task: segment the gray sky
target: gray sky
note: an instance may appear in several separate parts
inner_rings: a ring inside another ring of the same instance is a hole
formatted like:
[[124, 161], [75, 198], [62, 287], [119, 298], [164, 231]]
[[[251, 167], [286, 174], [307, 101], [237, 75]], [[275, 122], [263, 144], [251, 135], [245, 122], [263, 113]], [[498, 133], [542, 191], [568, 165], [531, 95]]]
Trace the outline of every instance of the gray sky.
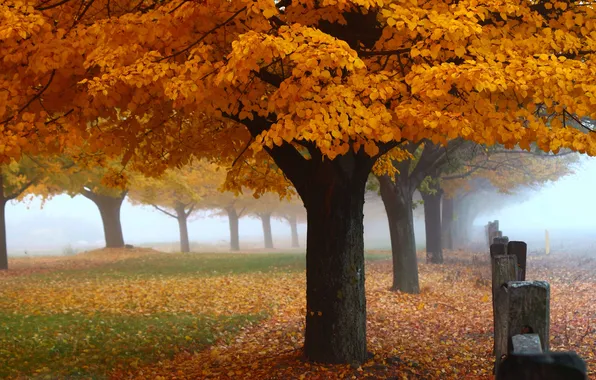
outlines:
[[[582, 157], [574, 175], [568, 176], [554, 183], [550, 183], [543, 187], [527, 201], [519, 204], [512, 204], [498, 212], [486, 217], [486, 220], [498, 219], [501, 226], [506, 226], [511, 229], [522, 229], [530, 227], [544, 229], [592, 229], [596, 237], [596, 202], [590, 193], [596, 188], [596, 158], [588, 157]], [[481, 224], [486, 224], [483, 217], [475, 222]]]

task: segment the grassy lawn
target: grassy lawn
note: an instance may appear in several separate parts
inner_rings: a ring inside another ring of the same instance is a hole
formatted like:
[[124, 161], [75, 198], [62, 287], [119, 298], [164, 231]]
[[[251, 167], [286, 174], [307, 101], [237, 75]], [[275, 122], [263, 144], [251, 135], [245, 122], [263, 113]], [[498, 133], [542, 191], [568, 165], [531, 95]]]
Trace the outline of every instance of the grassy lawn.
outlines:
[[[38, 378], [106, 378], [112, 369], [133, 367], [172, 357], [179, 351], [195, 352], [219, 339], [228, 339], [243, 326], [262, 320], [275, 304], [274, 300], [256, 301], [256, 308], [226, 308], [213, 293], [195, 293], [197, 289], [220, 283], [234, 289], [230, 277], [253, 273], [262, 276], [265, 283], [269, 277], [303, 272], [305, 263], [304, 254], [159, 254], [123, 260], [91, 268], [77, 268], [76, 262], [70, 267], [42, 273], [33, 272], [24, 276], [0, 278], [0, 378], [23, 376]], [[151, 288], [159, 291], [151, 293]]]
[[255, 315], [242, 315], [224, 316], [156, 314], [145, 316], [123, 316], [99, 314], [91, 316], [60, 314], [48, 315], [33, 315], [11, 314], [5, 312], [0, 314], [0, 341], [2, 345], [0, 352], [0, 379], [21, 374], [43, 378], [54, 378], [64, 376], [71, 378], [105, 378], [110, 369], [126, 366], [136, 367], [154, 361], [171, 357], [181, 350], [193, 351], [200, 350], [220, 336], [236, 332], [238, 328], [248, 323], [257, 321], [263, 316]]

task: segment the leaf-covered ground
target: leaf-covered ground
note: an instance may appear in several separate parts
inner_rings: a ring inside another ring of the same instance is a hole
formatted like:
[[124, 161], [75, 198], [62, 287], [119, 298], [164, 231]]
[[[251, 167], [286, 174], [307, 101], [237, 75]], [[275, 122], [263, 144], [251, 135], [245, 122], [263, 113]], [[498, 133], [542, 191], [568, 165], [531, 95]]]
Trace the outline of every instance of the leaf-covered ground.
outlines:
[[[0, 276], [0, 378], [134, 378], [138, 379], [257, 378], [283, 379], [292, 378], [324, 379], [335, 378], [490, 378], [492, 366], [492, 316], [488, 262], [484, 255], [449, 251], [445, 265], [420, 265], [422, 293], [418, 296], [389, 291], [391, 280], [391, 264], [386, 253], [370, 254], [367, 265], [368, 345], [375, 357], [360, 367], [319, 365], [306, 362], [301, 358], [305, 306], [304, 256], [299, 254], [160, 254], [150, 250], [104, 251], [67, 258], [33, 258], [11, 260], [13, 270]], [[528, 279], [548, 280], [551, 284], [551, 349], [556, 350], [576, 350], [587, 362], [595, 379], [596, 357], [596, 260], [554, 256], [530, 258]]]

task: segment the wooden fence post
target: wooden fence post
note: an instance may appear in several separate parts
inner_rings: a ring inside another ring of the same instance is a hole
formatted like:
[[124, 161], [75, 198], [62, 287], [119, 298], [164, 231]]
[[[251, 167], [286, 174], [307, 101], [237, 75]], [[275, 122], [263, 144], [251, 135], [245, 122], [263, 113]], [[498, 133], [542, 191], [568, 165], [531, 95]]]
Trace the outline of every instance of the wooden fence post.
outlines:
[[[506, 314], [498, 312], [496, 302], [497, 293], [502, 286], [510, 281], [514, 281], [517, 277], [517, 259], [515, 255], [506, 255], [505, 244], [492, 244], [490, 248], [492, 280], [492, 291], [493, 321], [494, 332], [504, 329], [502, 326], [506, 325]], [[493, 351], [496, 355], [498, 342], [496, 332], [495, 335]]]
[[490, 245], [494, 326], [494, 347], [495, 361], [494, 366], [495, 380], [587, 380], [587, 364], [574, 352], [549, 352], [550, 304], [550, 285], [544, 281], [526, 281], [527, 243], [519, 241], [511, 241], [498, 230], [498, 220], [485, 226]]
[[490, 246], [493, 242], [494, 237], [498, 235], [495, 234], [498, 232], [499, 228], [499, 224], [498, 220], [496, 220], [492, 222], [489, 221], [485, 229], [487, 236], [487, 245]]
[[517, 274], [517, 281], [526, 281], [527, 255], [527, 244], [522, 241], [510, 241], [507, 246], [507, 250], [508, 254], [517, 256], [517, 263], [518, 267]]
[[494, 332], [496, 361], [495, 366], [497, 370], [502, 361], [513, 352], [512, 336], [520, 334], [537, 334], [540, 338], [541, 347], [543, 352], [549, 352], [550, 303], [550, 285], [544, 281], [510, 281], [499, 288], [496, 293], [494, 314], [496, 328]]
[[[506, 247], [505, 248], [506, 253], [509, 253], [508, 248], [509, 238], [506, 236], [497, 236], [493, 238], [493, 244], [502, 244]], [[498, 233], [501, 233], [501, 231], [498, 231]]]

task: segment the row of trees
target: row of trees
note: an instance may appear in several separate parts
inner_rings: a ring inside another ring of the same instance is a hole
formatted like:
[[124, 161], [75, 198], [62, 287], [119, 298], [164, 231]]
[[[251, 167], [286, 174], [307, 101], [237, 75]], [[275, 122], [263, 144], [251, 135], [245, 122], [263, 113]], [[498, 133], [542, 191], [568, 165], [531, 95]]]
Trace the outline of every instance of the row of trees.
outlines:
[[265, 194], [257, 199], [249, 194], [235, 194], [229, 191], [225, 192], [219, 191], [225, 180], [225, 172], [215, 165], [200, 162], [177, 169], [168, 170], [160, 178], [151, 178], [132, 172], [131, 179], [126, 188], [114, 188], [101, 183], [106, 171], [103, 167], [88, 168], [76, 165], [71, 158], [49, 159], [28, 157], [0, 168], [0, 199], [2, 206], [0, 213], [0, 244], [0, 269], [7, 269], [7, 251], [4, 207], [8, 201], [21, 199], [30, 196], [41, 196], [44, 202], [59, 194], [81, 195], [93, 202], [97, 207], [101, 216], [106, 246], [110, 248], [124, 247], [125, 243], [120, 220], [121, 207], [126, 196], [134, 204], [149, 205], [178, 222], [180, 234], [180, 252], [190, 252], [190, 244], [187, 223], [199, 210], [208, 210], [228, 217], [230, 226], [230, 249], [236, 251], [240, 249], [239, 236], [239, 219], [244, 216], [258, 217], [262, 222], [265, 248], [274, 248], [271, 227], [271, 219], [276, 218], [288, 221], [292, 234], [292, 247], [299, 247], [298, 224], [306, 218], [304, 208], [296, 197], [282, 198], [273, 194]]
[[[273, 191], [286, 194], [289, 180], [306, 208], [308, 226], [305, 354], [309, 359], [322, 362], [361, 363], [367, 358], [363, 210], [367, 182], [374, 167], [389, 219], [394, 267], [393, 289], [414, 293], [419, 290], [412, 221], [412, 193], [426, 181], [431, 194], [441, 193], [436, 187], [451, 156], [471, 142], [490, 147], [498, 143], [504, 148], [558, 153], [563, 147], [595, 156], [596, 142], [589, 118], [596, 118], [594, 110], [596, 13], [589, 2], [540, 0], [508, 2], [464, 1], [388, 2], [341, 0], [330, 2], [303, 2], [291, 0], [164, 1], [92, 0], [7, 0], [0, 3], [0, 18], [7, 21], [0, 33], [0, 163], [8, 165], [26, 155], [58, 156], [81, 146], [86, 158], [104, 166], [117, 156], [125, 166], [154, 178], [169, 168], [181, 168], [194, 159], [205, 159], [228, 169], [226, 188], [252, 188], [258, 193]], [[126, 178], [112, 169], [104, 182], [125, 189]], [[440, 261], [439, 251], [432, 247], [430, 259]]]

